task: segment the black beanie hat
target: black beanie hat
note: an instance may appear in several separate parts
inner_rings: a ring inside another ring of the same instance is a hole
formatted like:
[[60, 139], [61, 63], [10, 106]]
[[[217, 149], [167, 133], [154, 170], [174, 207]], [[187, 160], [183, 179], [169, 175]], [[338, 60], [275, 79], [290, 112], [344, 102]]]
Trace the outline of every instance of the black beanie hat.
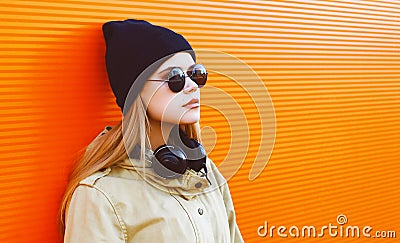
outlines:
[[116, 102], [123, 112], [124, 106], [128, 93], [134, 82], [140, 82], [135, 84], [136, 91], [133, 95], [129, 92], [129, 103], [131, 104], [142, 88], [146, 79], [153, 73], [148, 72], [145, 76], [140, 74], [149, 66], [162, 58], [180, 51], [189, 51], [194, 61], [196, 61], [195, 54], [191, 46], [185, 38], [171, 30], [161, 26], [154, 25], [144, 20], [128, 19], [123, 21], [112, 21], [104, 23], [102, 28], [106, 44], [106, 52], [105, 57], [108, 76], [112, 90], [116, 98]]

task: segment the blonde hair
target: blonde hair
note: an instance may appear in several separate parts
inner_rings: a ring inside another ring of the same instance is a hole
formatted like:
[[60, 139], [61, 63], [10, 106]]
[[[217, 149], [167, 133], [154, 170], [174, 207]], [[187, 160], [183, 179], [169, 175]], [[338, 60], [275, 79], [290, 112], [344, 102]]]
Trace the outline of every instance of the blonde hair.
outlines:
[[[63, 238], [66, 225], [66, 215], [72, 196], [80, 181], [98, 171], [112, 166], [128, 158], [127, 150], [130, 151], [131, 147], [126, 147], [124, 143], [134, 145], [139, 144], [141, 149], [140, 154], [140, 160], [145, 160], [145, 149], [150, 147], [149, 136], [149, 123], [144, 104], [139, 95], [138, 98], [134, 101], [124, 119], [113, 126], [111, 130], [102, 135], [97, 136], [90, 144], [82, 148], [78, 153], [75, 165], [70, 175], [68, 184], [65, 191], [59, 210], [58, 220], [60, 233]], [[187, 133], [190, 138], [198, 139], [200, 143], [199, 122], [192, 124], [181, 124], [180, 127]], [[130, 136], [122, 136], [128, 134]], [[129, 131], [128, 133], [124, 131]]]

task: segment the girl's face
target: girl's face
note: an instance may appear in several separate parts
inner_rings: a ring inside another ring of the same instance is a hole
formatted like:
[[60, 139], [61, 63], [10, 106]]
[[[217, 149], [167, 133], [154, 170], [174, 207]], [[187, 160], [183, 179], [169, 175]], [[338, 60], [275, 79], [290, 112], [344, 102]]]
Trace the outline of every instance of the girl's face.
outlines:
[[[197, 84], [188, 77], [186, 77], [184, 87], [180, 92], [175, 93], [169, 89], [168, 82], [146, 81], [140, 95], [146, 107], [148, 119], [176, 124], [190, 124], [198, 122], [200, 118], [200, 91]], [[195, 64], [190, 54], [185, 52], [178, 52], [173, 55], [158, 68], [149, 78], [151, 80], [167, 80], [171, 67], [178, 67], [186, 73], [189, 68]]]

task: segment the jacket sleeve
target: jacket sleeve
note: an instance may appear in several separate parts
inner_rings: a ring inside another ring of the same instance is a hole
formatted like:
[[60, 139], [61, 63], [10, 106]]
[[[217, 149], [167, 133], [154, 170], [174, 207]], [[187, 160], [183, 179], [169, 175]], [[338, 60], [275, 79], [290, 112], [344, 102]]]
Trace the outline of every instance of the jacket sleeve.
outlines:
[[64, 243], [90, 243], [111, 242], [116, 243], [125, 242], [123, 227], [118, 217], [110, 200], [104, 192], [97, 188], [84, 185], [79, 185], [74, 192], [66, 214], [66, 228], [64, 238]]
[[236, 215], [232, 199], [227, 181], [219, 171], [215, 164], [211, 161], [211, 167], [214, 172], [215, 177], [217, 181], [220, 186], [219, 188], [221, 192], [224, 201], [226, 212], [228, 217], [228, 221], [230, 230], [230, 235], [231, 243], [240, 243], [244, 242], [239, 228], [236, 221]]

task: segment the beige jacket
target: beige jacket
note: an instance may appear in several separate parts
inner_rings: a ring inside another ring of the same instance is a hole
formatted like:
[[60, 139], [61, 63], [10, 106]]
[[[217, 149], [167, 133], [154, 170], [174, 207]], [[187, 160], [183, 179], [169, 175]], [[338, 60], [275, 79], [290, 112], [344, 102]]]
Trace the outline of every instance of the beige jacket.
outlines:
[[149, 243], [153, 242], [214, 243], [235, 243], [244, 242], [236, 222], [235, 212], [228, 185], [216, 166], [209, 157], [207, 163], [209, 183], [200, 172], [189, 170], [181, 177], [176, 179], [164, 179], [155, 174], [151, 168], [151, 163], [139, 164], [139, 160], [127, 159], [121, 164], [96, 173], [83, 180], [74, 192], [66, 217], [66, 228], [64, 242], [69, 243], [95, 243], [106, 242], [110, 243], [135, 242]]

